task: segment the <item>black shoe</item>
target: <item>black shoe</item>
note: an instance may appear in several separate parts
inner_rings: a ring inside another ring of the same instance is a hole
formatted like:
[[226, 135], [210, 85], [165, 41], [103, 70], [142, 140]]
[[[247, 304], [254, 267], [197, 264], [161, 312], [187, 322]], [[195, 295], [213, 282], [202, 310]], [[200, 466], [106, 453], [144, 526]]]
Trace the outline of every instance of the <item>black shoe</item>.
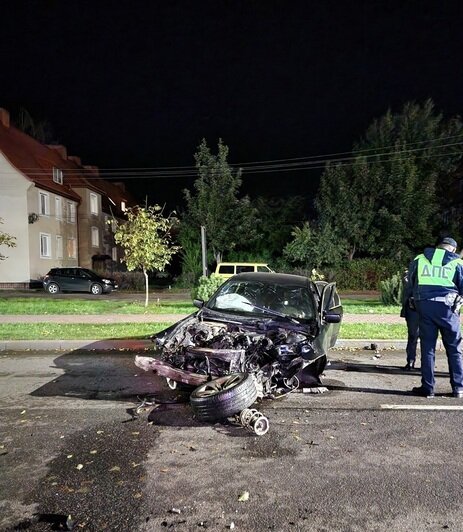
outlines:
[[414, 364], [415, 363], [408, 363], [407, 361], [407, 363], [403, 368], [404, 371], [413, 371], [415, 369]]
[[[435, 396], [434, 392], [433, 391], [429, 391], [420, 386], [421, 387], [416, 387], [412, 388], [411, 393], [418, 396], [429, 398], [434, 398]], [[463, 391], [462, 393], [462, 398], [463, 396]]]
[[463, 397], [463, 390], [459, 390], [461, 391], [453, 391], [453, 394], [452, 394], [454, 398], [462, 399]]

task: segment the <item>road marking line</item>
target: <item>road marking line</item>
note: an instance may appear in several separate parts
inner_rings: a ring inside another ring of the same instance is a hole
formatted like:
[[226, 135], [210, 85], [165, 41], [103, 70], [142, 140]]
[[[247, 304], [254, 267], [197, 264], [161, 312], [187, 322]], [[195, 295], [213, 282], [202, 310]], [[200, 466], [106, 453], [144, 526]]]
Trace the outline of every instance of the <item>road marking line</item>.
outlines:
[[380, 405], [380, 409], [401, 410], [447, 410], [454, 411], [463, 410], [463, 405], [413, 405], [384, 404]]

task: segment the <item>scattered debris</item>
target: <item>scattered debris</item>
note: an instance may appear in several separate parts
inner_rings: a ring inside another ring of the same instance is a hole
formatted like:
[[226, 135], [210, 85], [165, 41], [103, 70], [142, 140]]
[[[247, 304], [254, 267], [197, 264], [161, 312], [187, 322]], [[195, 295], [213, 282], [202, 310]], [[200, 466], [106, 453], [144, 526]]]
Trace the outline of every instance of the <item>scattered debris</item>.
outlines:
[[73, 530], [75, 525], [75, 521], [73, 520], [71, 515], [69, 514], [66, 520], [66, 526], [67, 530], [71, 531]]
[[179, 514], [181, 514], [181, 510], [177, 508], [175, 508], [173, 507], [170, 511], [170, 513]]
[[269, 429], [269, 423], [268, 418], [263, 415], [262, 413], [255, 409], [246, 408], [240, 412], [240, 413], [237, 417], [237, 421], [244, 427], [250, 431], [255, 433], [256, 435], [261, 436], [267, 433]]
[[76, 469], [80, 470], [83, 469], [84, 465], [83, 467], [83, 464], [78, 464], [76, 467]]
[[328, 392], [328, 388], [323, 386], [317, 386], [319, 387], [303, 388], [302, 387], [302, 392], [305, 394], [320, 394]]

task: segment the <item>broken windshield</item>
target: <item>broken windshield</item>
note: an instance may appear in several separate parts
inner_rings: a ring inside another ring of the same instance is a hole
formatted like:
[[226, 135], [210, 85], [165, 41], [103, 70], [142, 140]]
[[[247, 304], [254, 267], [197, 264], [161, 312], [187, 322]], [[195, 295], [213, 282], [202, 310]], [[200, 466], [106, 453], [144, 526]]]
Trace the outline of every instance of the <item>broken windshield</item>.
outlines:
[[271, 314], [306, 320], [315, 317], [315, 311], [313, 301], [308, 287], [294, 285], [270, 283], [259, 281], [239, 280], [235, 279], [225, 283], [208, 303], [206, 307], [213, 310], [229, 312], [236, 314], [257, 315], [261, 316]]

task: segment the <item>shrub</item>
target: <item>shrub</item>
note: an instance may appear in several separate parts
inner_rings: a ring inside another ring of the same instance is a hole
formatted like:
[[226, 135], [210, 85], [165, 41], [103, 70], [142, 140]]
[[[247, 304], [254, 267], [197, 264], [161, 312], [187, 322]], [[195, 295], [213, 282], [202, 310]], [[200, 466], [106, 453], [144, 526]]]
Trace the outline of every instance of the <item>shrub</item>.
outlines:
[[136, 272], [100, 272], [101, 277], [106, 277], [113, 278], [119, 286], [119, 290], [126, 290], [143, 291], [145, 288], [145, 281], [143, 273], [134, 271]]
[[199, 285], [192, 290], [192, 298], [194, 299], [198, 298], [204, 301], [208, 301], [218, 288], [224, 282], [223, 278], [212, 273], [210, 277], [200, 276]]
[[389, 278], [399, 270], [403, 270], [403, 265], [391, 259], [378, 259], [362, 258], [344, 262], [340, 265], [332, 268], [328, 268], [322, 269], [327, 281], [336, 281], [338, 288], [342, 290], [379, 290], [381, 281]]
[[382, 303], [386, 305], [402, 305], [403, 289], [403, 285], [402, 278], [399, 272], [398, 272], [391, 277], [385, 280], [380, 282], [380, 287], [381, 291], [380, 298]]

